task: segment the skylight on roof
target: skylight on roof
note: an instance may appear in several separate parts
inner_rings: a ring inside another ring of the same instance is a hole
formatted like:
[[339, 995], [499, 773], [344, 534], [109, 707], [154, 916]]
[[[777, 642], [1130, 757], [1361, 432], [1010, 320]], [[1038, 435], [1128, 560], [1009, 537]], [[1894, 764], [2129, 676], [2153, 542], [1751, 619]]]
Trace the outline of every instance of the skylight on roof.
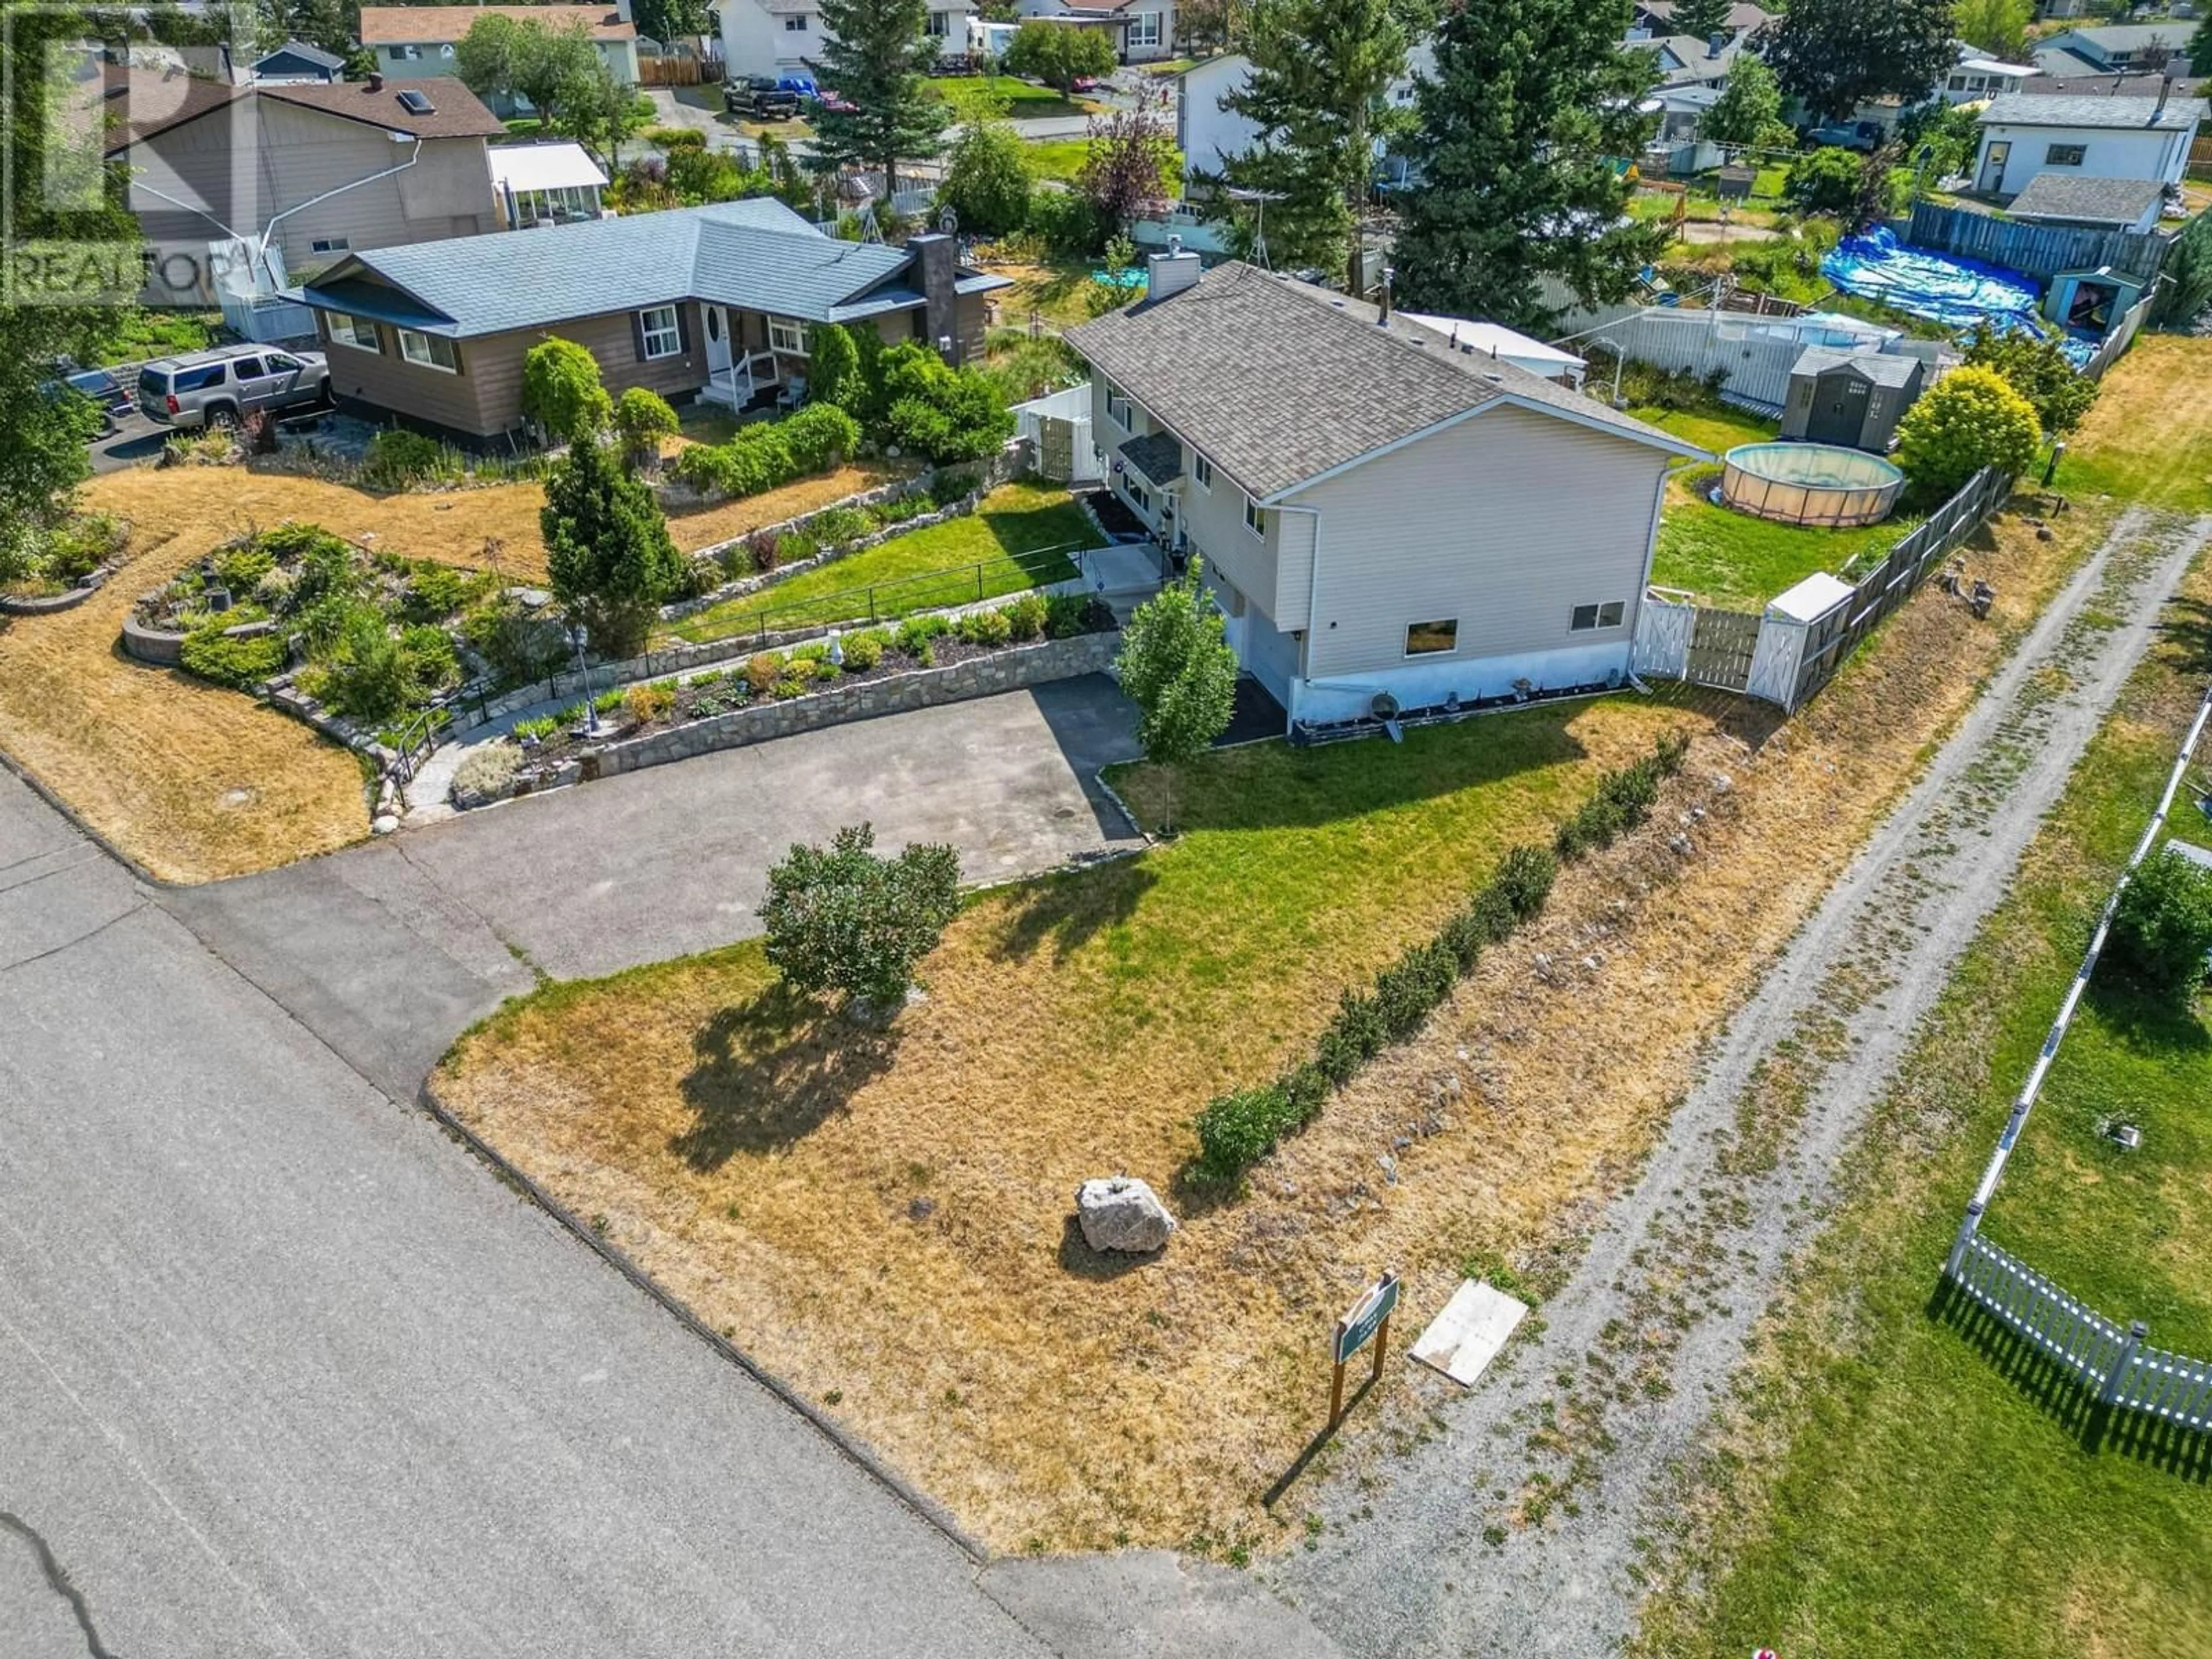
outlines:
[[397, 96], [401, 106], [410, 113], [418, 116], [426, 116], [435, 112], [435, 106], [425, 94], [418, 90], [408, 89], [400, 92]]

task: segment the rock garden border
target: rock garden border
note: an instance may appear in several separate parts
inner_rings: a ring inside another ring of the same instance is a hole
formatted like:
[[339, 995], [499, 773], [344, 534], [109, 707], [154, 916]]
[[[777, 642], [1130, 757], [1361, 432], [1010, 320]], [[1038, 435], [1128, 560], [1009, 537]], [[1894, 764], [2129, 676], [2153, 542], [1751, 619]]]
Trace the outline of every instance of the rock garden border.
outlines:
[[520, 775], [501, 793], [463, 800], [457, 791], [453, 805], [465, 809], [531, 793], [857, 720], [964, 701], [1106, 671], [1119, 653], [1121, 632], [1112, 629], [1014, 646], [946, 665], [913, 671], [747, 706], [632, 738], [611, 739], [564, 758], [544, 776]]
[[59, 593], [35, 596], [18, 596], [0, 592], [0, 615], [33, 617], [64, 612], [86, 602], [124, 568], [120, 563], [101, 565]]

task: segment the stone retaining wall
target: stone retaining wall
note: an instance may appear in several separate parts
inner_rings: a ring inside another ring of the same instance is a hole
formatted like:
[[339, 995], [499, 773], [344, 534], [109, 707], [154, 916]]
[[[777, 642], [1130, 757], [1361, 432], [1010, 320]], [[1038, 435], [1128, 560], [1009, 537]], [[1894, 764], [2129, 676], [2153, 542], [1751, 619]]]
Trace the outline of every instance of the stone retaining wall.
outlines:
[[[154, 665], [171, 667], [181, 666], [181, 647], [187, 635], [181, 632], [150, 627], [137, 621], [134, 614], [125, 616], [120, 640], [125, 654]], [[239, 638], [258, 637], [275, 632], [275, 623], [265, 620], [234, 625], [223, 630], [227, 636]]]
[[[1109, 631], [1012, 647], [952, 665], [845, 685], [787, 700], [765, 702], [584, 752], [562, 766], [585, 781], [864, 719], [969, 700], [1105, 671], [1120, 651], [1121, 633]], [[551, 781], [519, 781], [510, 793], [540, 793], [568, 780], [557, 775]]]

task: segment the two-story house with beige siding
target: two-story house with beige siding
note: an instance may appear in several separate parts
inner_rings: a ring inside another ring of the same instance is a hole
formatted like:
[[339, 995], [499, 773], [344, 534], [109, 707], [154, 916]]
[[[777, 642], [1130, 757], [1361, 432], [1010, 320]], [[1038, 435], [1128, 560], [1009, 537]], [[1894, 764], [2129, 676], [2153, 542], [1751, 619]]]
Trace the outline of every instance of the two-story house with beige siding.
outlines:
[[107, 92], [112, 122], [106, 153], [130, 170], [130, 204], [146, 240], [161, 252], [160, 303], [213, 303], [210, 245], [267, 240], [294, 278], [360, 250], [489, 232], [498, 227], [486, 142], [505, 129], [458, 81], [295, 82], [240, 85], [135, 70], [112, 77]]
[[778, 201], [764, 198], [605, 219], [546, 229], [375, 251], [347, 258], [301, 290], [329, 355], [331, 393], [340, 404], [396, 416], [471, 443], [509, 432], [521, 424], [521, 366], [530, 349], [551, 337], [568, 339], [590, 349], [611, 393], [641, 386], [678, 403], [698, 397], [741, 408], [765, 398], [793, 396], [806, 379], [811, 324], [874, 329], [886, 342], [924, 341], [957, 365], [983, 352], [988, 294], [1010, 282], [960, 265], [951, 236], [916, 235], [902, 247], [832, 239]]
[[1703, 453], [1595, 400], [1486, 356], [1471, 354], [1377, 307], [1235, 262], [1200, 273], [1195, 255], [1156, 256], [1146, 300], [1077, 328], [1067, 337], [1092, 368], [1093, 436], [1113, 491], [1170, 545], [1200, 556], [1242, 665], [1285, 707], [1292, 731], [1370, 717], [1384, 696], [1407, 713], [1617, 685], [1627, 677], [1670, 461]]

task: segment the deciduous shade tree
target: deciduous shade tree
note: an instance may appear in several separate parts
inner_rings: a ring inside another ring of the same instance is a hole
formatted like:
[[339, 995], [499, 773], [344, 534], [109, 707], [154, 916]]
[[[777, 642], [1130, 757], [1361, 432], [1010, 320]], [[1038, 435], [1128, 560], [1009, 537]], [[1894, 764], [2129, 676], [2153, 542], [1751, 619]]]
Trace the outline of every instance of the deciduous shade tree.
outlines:
[[[1139, 710], [1139, 738], [1148, 760], [1166, 769], [1204, 753], [1232, 718], [1237, 668], [1235, 654], [1224, 639], [1224, 619], [1206, 594], [1201, 581], [1202, 562], [1194, 557], [1187, 574], [1138, 607], [1127, 626], [1116, 663], [1122, 690]], [[1164, 819], [1172, 814], [1171, 775]]]
[[1242, 49], [1252, 65], [1248, 79], [1221, 98], [1222, 107], [1257, 128], [1252, 144], [1224, 160], [1221, 179], [1231, 186], [1268, 191], [1266, 221], [1270, 253], [1289, 265], [1347, 268], [1357, 216], [1370, 192], [1375, 141], [1393, 139], [1407, 121], [1386, 102], [1387, 89], [1405, 70], [1409, 36], [1397, 0], [1261, 0], [1252, 9]]
[[1758, 58], [1744, 52], [1732, 64], [1717, 99], [1698, 121], [1698, 135], [1712, 143], [1736, 146], [1772, 147], [1790, 141], [1790, 131], [1781, 120], [1782, 94], [1772, 72]]
[[2003, 61], [2024, 64], [2029, 48], [2028, 32], [2034, 13], [2033, 0], [1954, 0], [1954, 27], [1958, 38]]
[[1117, 64], [1113, 44], [1103, 30], [1075, 27], [1033, 19], [1019, 27], [1001, 59], [1001, 67], [1009, 74], [1034, 78], [1071, 95], [1077, 77], [1109, 76]]
[[836, 991], [879, 1015], [893, 1013], [902, 1006], [921, 961], [933, 950], [957, 909], [958, 857], [950, 846], [917, 843], [887, 859], [875, 853], [872, 824], [839, 829], [827, 849], [798, 843], [768, 873], [768, 893], [759, 912], [765, 927], [767, 959], [794, 989], [813, 996]]
[[1133, 106], [1091, 120], [1089, 149], [1078, 181], [1079, 190], [1089, 204], [1102, 234], [1109, 236], [1127, 230], [1132, 221], [1159, 208], [1170, 195], [1176, 155], [1170, 125], [1165, 118], [1164, 95], [1141, 89]]
[[953, 210], [962, 233], [995, 237], [1018, 232], [1027, 224], [1032, 185], [1022, 142], [1011, 125], [1002, 120], [977, 119], [961, 130], [946, 158], [945, 176], [937, 194], [937, 205]]
[[540, 520], [551, 586], [558, 599], [588, 627], [596, 647], [603, 655], [627, 655], [641, 647], [655, 610], [681, 583], [685, 571], [651, 489], [643, 481], [624, 473], [595, 438], [579, 441], [548, 475]]
[[1985, 466], [2015, 476], [2025, 472], [2033, 462], [2042, 433], [2033, 405], [1999, 374], [1989, 368], [1964, 367], [1954, 371], [1922, 394], [1899, 423], [1898, 459], [1911, 480], [1925, 489], [1947, 492], [1956, 489]]
[[572, 90], [580, 100], [591, 97], [590, 84], [605, 69], [595, 43], [581, 21], [554, 26], [534, 18], [517, 19], [501, 13], [488, 13], [474, 21], [455, 47], [455, 74], [479, 97], [518, 97], [527, 100], [547, 126], [557, 130]]
[[1418, 82], [1419, 184], [1409, 192], [1395, 259], [1403, 299], [1419, 309], [1492, 319], [1512, 326], [1547, 328], [1551, 316], [1540, 292], [1540, 278], [1556, 276], [1589, 304], [1620, 298], [1670, 239], [1667, 226], [1635, 224], [1626, 215], [1629, 166], [1654, 126], [1638, 110], [1658, 72], [1652, 52], [1620, 45], [1629, 15], [1626, 0], [1487, 0], [1447, 12], [1434, 35], [1435, 71]]
[[1824, 147], [1814, 150], [1790, 163], [1784, 184], [1784, 196], [1799, 213], [1844, 215], [1852, 211], [1857, 204], [1863, 163], [1854, 152], [1837, 147]]
[[2031, 404], [2045, 433], [2061, 434], [2075, 429], [2094, 405], [2099, 394], [2099, 383], [2076, 370], [2056, 341], [2022, 333], [2003, 334], [1978, 329], [1967, 343], [1966, 362], [1994, 369]]
[[2115, 966], [2153, 992], [2186, 1004], [2205, 980], [2208, 951], [2212, 951], [2212, 872], [2166, 847], [2147, 858], [2130, 877], [2116, 906], [2106, 952]]
[[553, 337], [532, 348], [525, 356], [520, 401], [522, 411], [557, 442], [576, 441], [604, 431], [612, 416], [612, 404], [604, 387], [599, 367], [589, 349], [574, 342]]
[[940, 152], [944, 105], [926, 84], [925, 76], [934, 64], [939, 44], [927, 34], [927, 0], [822, 0], [821, 16], [826, 42], [815, 63], [823, 85], [836, 87], [850, 109], [817, 108], [812, 117], [817, 165], [829, 170], [850, 163], [884, 173], [888, 185], [900, 161], [933, 158]]
[[1911, 105], [1924, 100], [1947, 77], [1954, 60], [1951, 0], [1795, 0], [1781, 18], [1760, 32], [1759, 46], [1786, 94], [1799, 99], [1812, 115], [1823, 121], [1843, 121], [1861, 104], [1893, 96]]

